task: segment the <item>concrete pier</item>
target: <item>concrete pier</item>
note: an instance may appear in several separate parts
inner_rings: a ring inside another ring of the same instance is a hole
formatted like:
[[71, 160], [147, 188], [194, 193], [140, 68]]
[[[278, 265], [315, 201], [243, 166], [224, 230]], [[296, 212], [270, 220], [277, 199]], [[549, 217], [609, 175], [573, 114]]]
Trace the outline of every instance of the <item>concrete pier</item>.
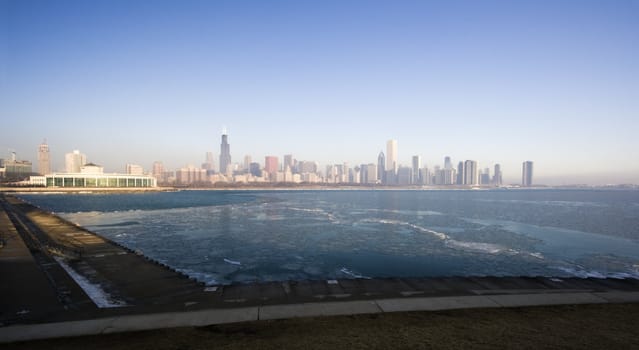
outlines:
[[[198, 326], [233, 322], [315, 316], [470, 308], [492, 308], [547, 305], [594, 303], [598, 304], [639, 302], [639, 279], [598, 279], [527, 277], [469, 277], [362, 279], [299, 281], [222, 285], [208, 288], [182, 274], [14, 197], [0, 195], [0, 238], [4, 243], [0, 249], [0, 342], [186, 326]], [[102, 289], [109, 302], [120, 307], [100, 307], [69, 275], [60, 261], [91, 284]]]

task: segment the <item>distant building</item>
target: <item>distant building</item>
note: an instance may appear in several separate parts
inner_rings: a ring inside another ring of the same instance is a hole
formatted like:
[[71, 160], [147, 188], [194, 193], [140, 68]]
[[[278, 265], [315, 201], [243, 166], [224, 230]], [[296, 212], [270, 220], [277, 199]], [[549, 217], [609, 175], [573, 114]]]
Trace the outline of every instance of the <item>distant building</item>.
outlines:
[[7, 160], [0, 160], [0, 175], [5, 178], [11, 180], [20, 180], [28, 178], [33, 173], [32, 164], [31, 162], [24, 160], [17, 160], [15, 152], [12, 152], [11, 159]]
[[533, 162], [531, 161], [524, 161], [522, 165], [522, 186], [527, 187], [528, 187], [532, 186], [533, 182]]
[[65, 154], [65, 171], [68, 173], [80, 173], [80, 169], [83, 165], [87, 163], [87, 158], [85, 154], [81, 154], [79, 150], [74, 150], [73, 152]]
[[126, 169], [125, 167], [126, 173], [126, 174], [137, 175], [142, 175], [144, 174], [144, 170], [142, 166], [141, 165], [133, 164], [126, 164]]
[[502, 174], [500, 164], [495, 164], [494, 168], [494, 172], [492, 181], [493, 185], [497, 186], [501, 186], [503, 182], [502, 178]]
[[458, 164], [457, 171], [457, 179], [456, 184], [461, 185], [465, 184], [464, 183], [464, 162], [460, 161]]
[[317, 162], [309, 161], [300, 161], [298, 164], [298, 169], [299, 173], [303, 174], [306, 173], [310, 173], [317, 174], [319, 166]]
[[213, 152], [206, 152], [205, 155], [205, 162], [203, 163], [202, 164], [201, 168], [207, 170], [207, 172], [215, 170], [214, 169], [214, 157]]
[[464, 169], [463, 184], [466, 185], [476, 185], [479, 183], [477, 162], [472, 160], [466, 160], [464, 164]]
[[419, 170], [421, 167], [421, 157], [417, 155], [416, 155], [412, 157], [412, 179], [411, 183], [414, 184], [420, 184], [422, 183]]
[[292, 170], [294, 166], [293, 161], [293, 156], [290, 154], [286, 154], [288, 155], [284, 155], [284, 158], [283, 169], [287, 169], [285, 168], [288, 167]]
[[189, 185], [200, 184], [208, 181], [207, 174], [206, 170], [189, 165], [189, 166], [176, 170], [175, 175], [177, 185]]
[[250, 166], [252, 162], [252, 157], [249, 155], [245, 155], [244, 159], [244, 163], [243, 168], [246, 173], [250, 173]]
[[260, 166], [260, 164], [255, 162], [251, 162], [249, 165], [249, 171], [252, 176], [257, 177], [262, 177], [262, 172]]
[[163, 179], [163, 175], [165, 171], [163, 163], [159, 161], [155, 161], [152, 166], [152, 176], [156, 178], [161, 183]]
[[87, 164], [83, 165], [80, 169], [80, 173], [83, 174], [103, 174], [104, 172], [104, 168], [96, 164], [90, 163]]
[[42, 144], [39, 145], [38, 150], [38, 173], [41, 175], [51, 174], [51, 167], [49, 147], [45, 140]]
[[220, 173], [225, 174], [229, 171], [229, 165], [231, 164], [230, 145], [228, 142], [228, 136], [226, 130], [223, 130], [222, 138], [221, 142], [220, 151], [220, 160], [219, 169]]
[[399, 167], [397, 173], [397, 184], [402, 186], [406, 186], [411, 184], [413, 177], [413, 173], [412, 175], [413, 169], [410, 167]]
[[377, 175], [377, 168], [375, 164], [371, 163], [367, 164], [362, 164], [360, 168], [361, 183], [366, 184], [374, 184], [378, 182]]
[[430, 171], [427, 167], [423, 167], [425, 168], [420, 169], [420, 176], [422, 180], [422, 184], [425, 185], [430, 185], [433, 183], [432, 179], [432, 175]]
[[[90, 174], [68, 173], [56, 174], [44, 175], [46, 187], [62, 187], [85, 188], [136, 188], [157, 187], [156, 179], [150, 176], [142, 175], [108, 174]], [[34, 184], [42, 184], [39, 181]]]
[[451, 160], [452, 159], [448, 156], [447, 155], [444, 159], [444, 169], [453, 169], [453, 168]]
[[452, 168], [445, 168], [439, 170], [439, 181], [438, 185], [452, 185], [456, 183], [456, 170]]
[[378, 156], [377, 173], [377, 178], [380, 183], [385, 184], [386, 184], [386, 180], [385, 161], [385, 156], [383, 152], [380, 152]]
[[278, 161], [278, 157], [274, 156], [266, 156], [265, 159], [265, 171], [269, 174], [269, 178], [271, 182], [276, 182], [277, 178], [277, 173], [279, 169]]
[[397, 140], [388, 140], [387, 143], [386, 164], [385, 171], [392, 171], [396, 175], [398, 168], [398, 151]]
[[482, 185], [490, 185], [491, 181], [490, 176], [490, 170], [489, 168], [485, 168], [480, 174], [480, 176], [479, 183]]

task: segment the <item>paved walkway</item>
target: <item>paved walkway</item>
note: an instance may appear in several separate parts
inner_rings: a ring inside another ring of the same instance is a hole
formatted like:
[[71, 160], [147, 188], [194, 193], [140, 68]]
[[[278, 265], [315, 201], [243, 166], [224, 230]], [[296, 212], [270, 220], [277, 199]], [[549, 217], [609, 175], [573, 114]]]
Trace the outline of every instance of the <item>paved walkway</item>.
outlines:
[[303, 317], [366, 314], [407, 311], [426, 311], [456, 309], [515, 307], [547, 305], [578, 304], [595, 304], [639, 302], [639, 292], [605, 292], [601, 293], [557, 293], [535, 294], [514, 294], [498, 295], [388, 299], [357, 301], [309, 303], [259, 306], [225, 309], [216, 309], [187, 312], [177, 312], [137, 315], [132, 315], [77, 321], [29, 325], [19, 325], [0, 328], [0, 342], [11, 342], [29, 340], [102, 334], [168, 328], [202, 326], [249, 321], [281, 319]]

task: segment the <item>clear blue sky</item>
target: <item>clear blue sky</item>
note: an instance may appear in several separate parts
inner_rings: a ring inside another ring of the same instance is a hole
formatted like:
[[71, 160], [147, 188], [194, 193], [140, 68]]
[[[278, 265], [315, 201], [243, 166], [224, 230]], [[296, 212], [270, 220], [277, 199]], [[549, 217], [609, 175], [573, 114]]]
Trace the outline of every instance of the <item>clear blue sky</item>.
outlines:
[[233, 161], [241, 161], [246, 153], [263, 164], [264, 156], [292, 153], [297, 160], [354, 164], [374, 162], [388, 139], [398, 139], [400, 163], [408, 165], [412, 155], [421, 155], [427, 166], [441, 165], [446, 154], [456, 161], [474, 158], [482, 168], [501, 162], [507, 182], [520, 180], [522, 160], [534, 160], [536, 177], [546, 183], [603, 182], [639, 182], [639, 1], [134, 1], [0, 0], [0, 158], [13, 148], [21, 159], [36, 160], [37, 145], [47, 138], [56, 168], [63, 168], [64, 153], [77, 148], [108, 171], [123, 171], [125, 163], [138, 163], [149, 169], [152, 161], [161, 160], [170, 168], [203, 163], [206, 150], [218, 155], [222, 126], [228, 127]]

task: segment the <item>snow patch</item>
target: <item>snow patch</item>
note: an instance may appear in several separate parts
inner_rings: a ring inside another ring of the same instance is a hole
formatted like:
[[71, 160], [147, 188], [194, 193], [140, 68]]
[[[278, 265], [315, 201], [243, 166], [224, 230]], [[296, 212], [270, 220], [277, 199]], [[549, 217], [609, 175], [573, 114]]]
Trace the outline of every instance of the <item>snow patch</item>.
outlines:
[[53, 257], [84, 291], [96, 305], [98, 308], [110, 308], [128, 306], [125, 302], [114, 298], [100, 287], [102, 286], [93, 283], [83, 276], [79, 274], [60, 257]]

